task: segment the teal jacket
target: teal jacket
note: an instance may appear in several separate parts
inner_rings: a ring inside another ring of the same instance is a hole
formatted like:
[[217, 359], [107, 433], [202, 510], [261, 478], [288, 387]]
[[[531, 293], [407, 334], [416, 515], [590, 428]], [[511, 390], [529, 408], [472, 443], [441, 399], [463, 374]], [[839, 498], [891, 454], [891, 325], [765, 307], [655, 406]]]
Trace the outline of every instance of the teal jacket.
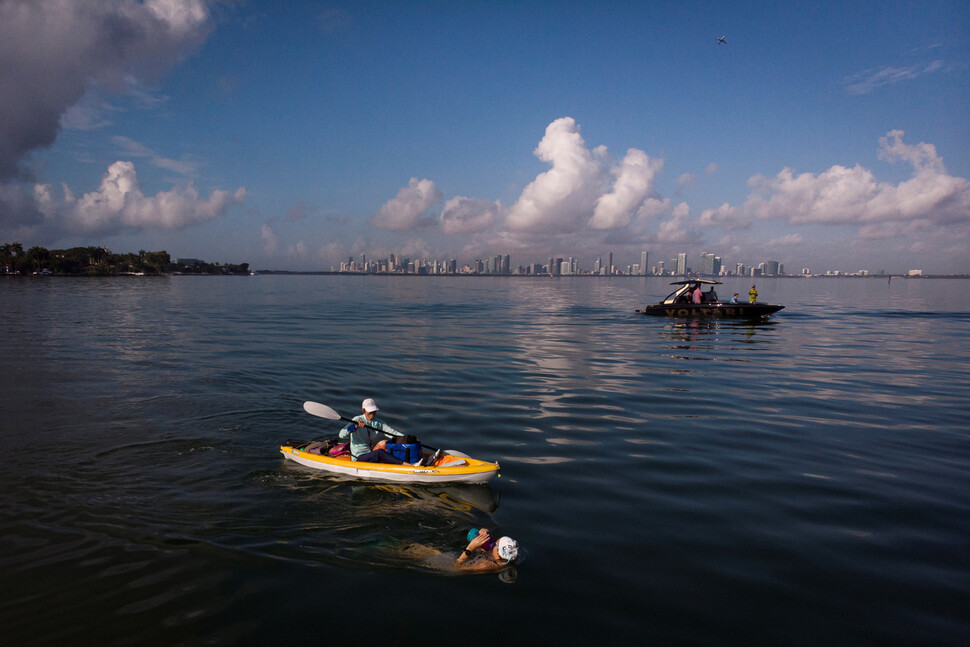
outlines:
[[375, 419], [368, 422], [363, 414], [353, 418], [354, 422], [363, 421], [367, 426], [353, 429], [353, 431], [348, 431], [346, 426], [340, 430], [338, 436], [340, 440], [349, 440], [352, 459], [356, 461], [359, 456], [372, 451], [374, 445], [381, 440], [389, 439], [405, 435], [389, 425], [379, 420]]

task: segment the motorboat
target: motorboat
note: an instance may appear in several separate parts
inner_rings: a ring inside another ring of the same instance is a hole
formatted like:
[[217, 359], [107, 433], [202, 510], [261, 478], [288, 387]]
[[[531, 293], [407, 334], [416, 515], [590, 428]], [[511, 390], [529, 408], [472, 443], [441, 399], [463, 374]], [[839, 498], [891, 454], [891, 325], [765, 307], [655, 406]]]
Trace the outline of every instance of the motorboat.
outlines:
[[[678, 287], [659, 303], [647, 306], [634, 312], [645, 315], [684, 318], [718, 317], [729, 318], [761, 319], [781, 310], [786, 306], [756, 302], [744, 302], [732, 303], [719, 300], [709, 300], [708, 293], [704, 292], [703, 287], [723, 284], [718, 281], [706, 279], [689, 279], [670, 283]], [[701, 288], [702, 300], [698, 304], [693, 301], [692, 294], [697, 288]]]

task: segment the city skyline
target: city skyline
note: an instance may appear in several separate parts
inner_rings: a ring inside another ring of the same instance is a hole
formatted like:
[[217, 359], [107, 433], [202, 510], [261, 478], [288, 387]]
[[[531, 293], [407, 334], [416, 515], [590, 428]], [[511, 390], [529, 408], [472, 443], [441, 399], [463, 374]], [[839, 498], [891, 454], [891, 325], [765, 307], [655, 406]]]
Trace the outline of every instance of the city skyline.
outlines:
[[[884, 268], [857, 268], [853, 269], [835, 268], [813, 269], [802, 265], [796, 272], [787, 271], [784, 262], [776, 260], [764, 260], [750, 265], [739, 261], [727, 267], [719, 255], [701, 251], [694, 264], [689, 264], [688, 252], [679, 252], [676, 257], [649, 264], [649, 251], [641, 250], [640, 263], [620, 265], [613, 262], [613, 254], [608, 252], [595, 258], [588, 269], [579, 258], [571, 256], [551, 256], [544, 262], [513, 263], [509, 254], [477, 258], [468, 262], [455, 258], [412, 258], [393, 254], [375, 259], [363, 254], [357, 259], [349, 257], [338, 265], [329, 267], [329, 272], [364, 273], [446, 274], [508, 275], [595, 276], [703, 276], [714, 277], [737, 276], [864, 276], [898, 275], [923, 276], [922, 268], [911, 268], [901, 271], [891, 271]], [[643, 261], [648, 263], [644, 269]]]
[[642, 248], [666, 264], [684, 250], [716, 253], [731, 265], [782, 257], [788, 267], [846, 268], [846, 263], [891, 272], [970, 273], [970, 43], [970, 10], [954, 2], [863, 2], [822, 12], [809, 3], [518, 3], [511, 5], [430, 2], [238, 3], [213, 0], [0, 0], [0, 240], [50, 248], [96, 245], [120, 249], [161, 248], [186, 257], [241, 259], [266, 269], [324, 271], [349, 256], [476, 259], [507, 253], [531, 263], [569, 255], [589, 263], [610, 249], [618, 266], [639, 265]]

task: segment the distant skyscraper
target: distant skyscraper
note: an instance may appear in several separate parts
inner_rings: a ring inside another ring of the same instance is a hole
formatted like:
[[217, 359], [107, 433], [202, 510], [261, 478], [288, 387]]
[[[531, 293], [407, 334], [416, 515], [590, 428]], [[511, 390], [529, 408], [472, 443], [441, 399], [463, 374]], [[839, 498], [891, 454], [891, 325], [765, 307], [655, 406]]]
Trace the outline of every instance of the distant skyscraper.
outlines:
[[683, 252], [678, 254], [676, 262], [676, 274], [683, 275], [687, 273], [686, 259], [687, 253]]
[[699, 255], [697, 273], [701, 275], [715, 275], [715, 254], [704, 252]]
[[639, 271], [640, 275], [647, 275], [648, 271], [648, 251], [642, 251], [640, 261], [639, 267]]
[[608, 258], [606, 268], [606, 272], [607, 276], [613, 276], [613, 253], [609, 251]]

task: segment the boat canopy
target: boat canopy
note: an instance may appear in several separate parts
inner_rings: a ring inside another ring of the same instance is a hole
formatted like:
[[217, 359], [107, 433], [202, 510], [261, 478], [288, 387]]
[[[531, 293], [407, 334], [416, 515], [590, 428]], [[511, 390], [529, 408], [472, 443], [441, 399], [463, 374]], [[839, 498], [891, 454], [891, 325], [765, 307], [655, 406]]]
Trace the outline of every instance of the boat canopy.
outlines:
[[664, 304], [673, 304], [689, 291], [692, 291], [695, 286], [702, 285], [715, 285], [722, 284], [722, 282], [708, 279], [690, 279], [672, 282], [670, 285], [681, 286], [673, 292], [668, 295], [662, 302]]
[[672, 285], [687, 285], [696, 283], [705, 284], [722, 284], [722, 282], [714, 280], [706, 279], [690, 279], [688, 280], [676, 281], [669, 284]]

